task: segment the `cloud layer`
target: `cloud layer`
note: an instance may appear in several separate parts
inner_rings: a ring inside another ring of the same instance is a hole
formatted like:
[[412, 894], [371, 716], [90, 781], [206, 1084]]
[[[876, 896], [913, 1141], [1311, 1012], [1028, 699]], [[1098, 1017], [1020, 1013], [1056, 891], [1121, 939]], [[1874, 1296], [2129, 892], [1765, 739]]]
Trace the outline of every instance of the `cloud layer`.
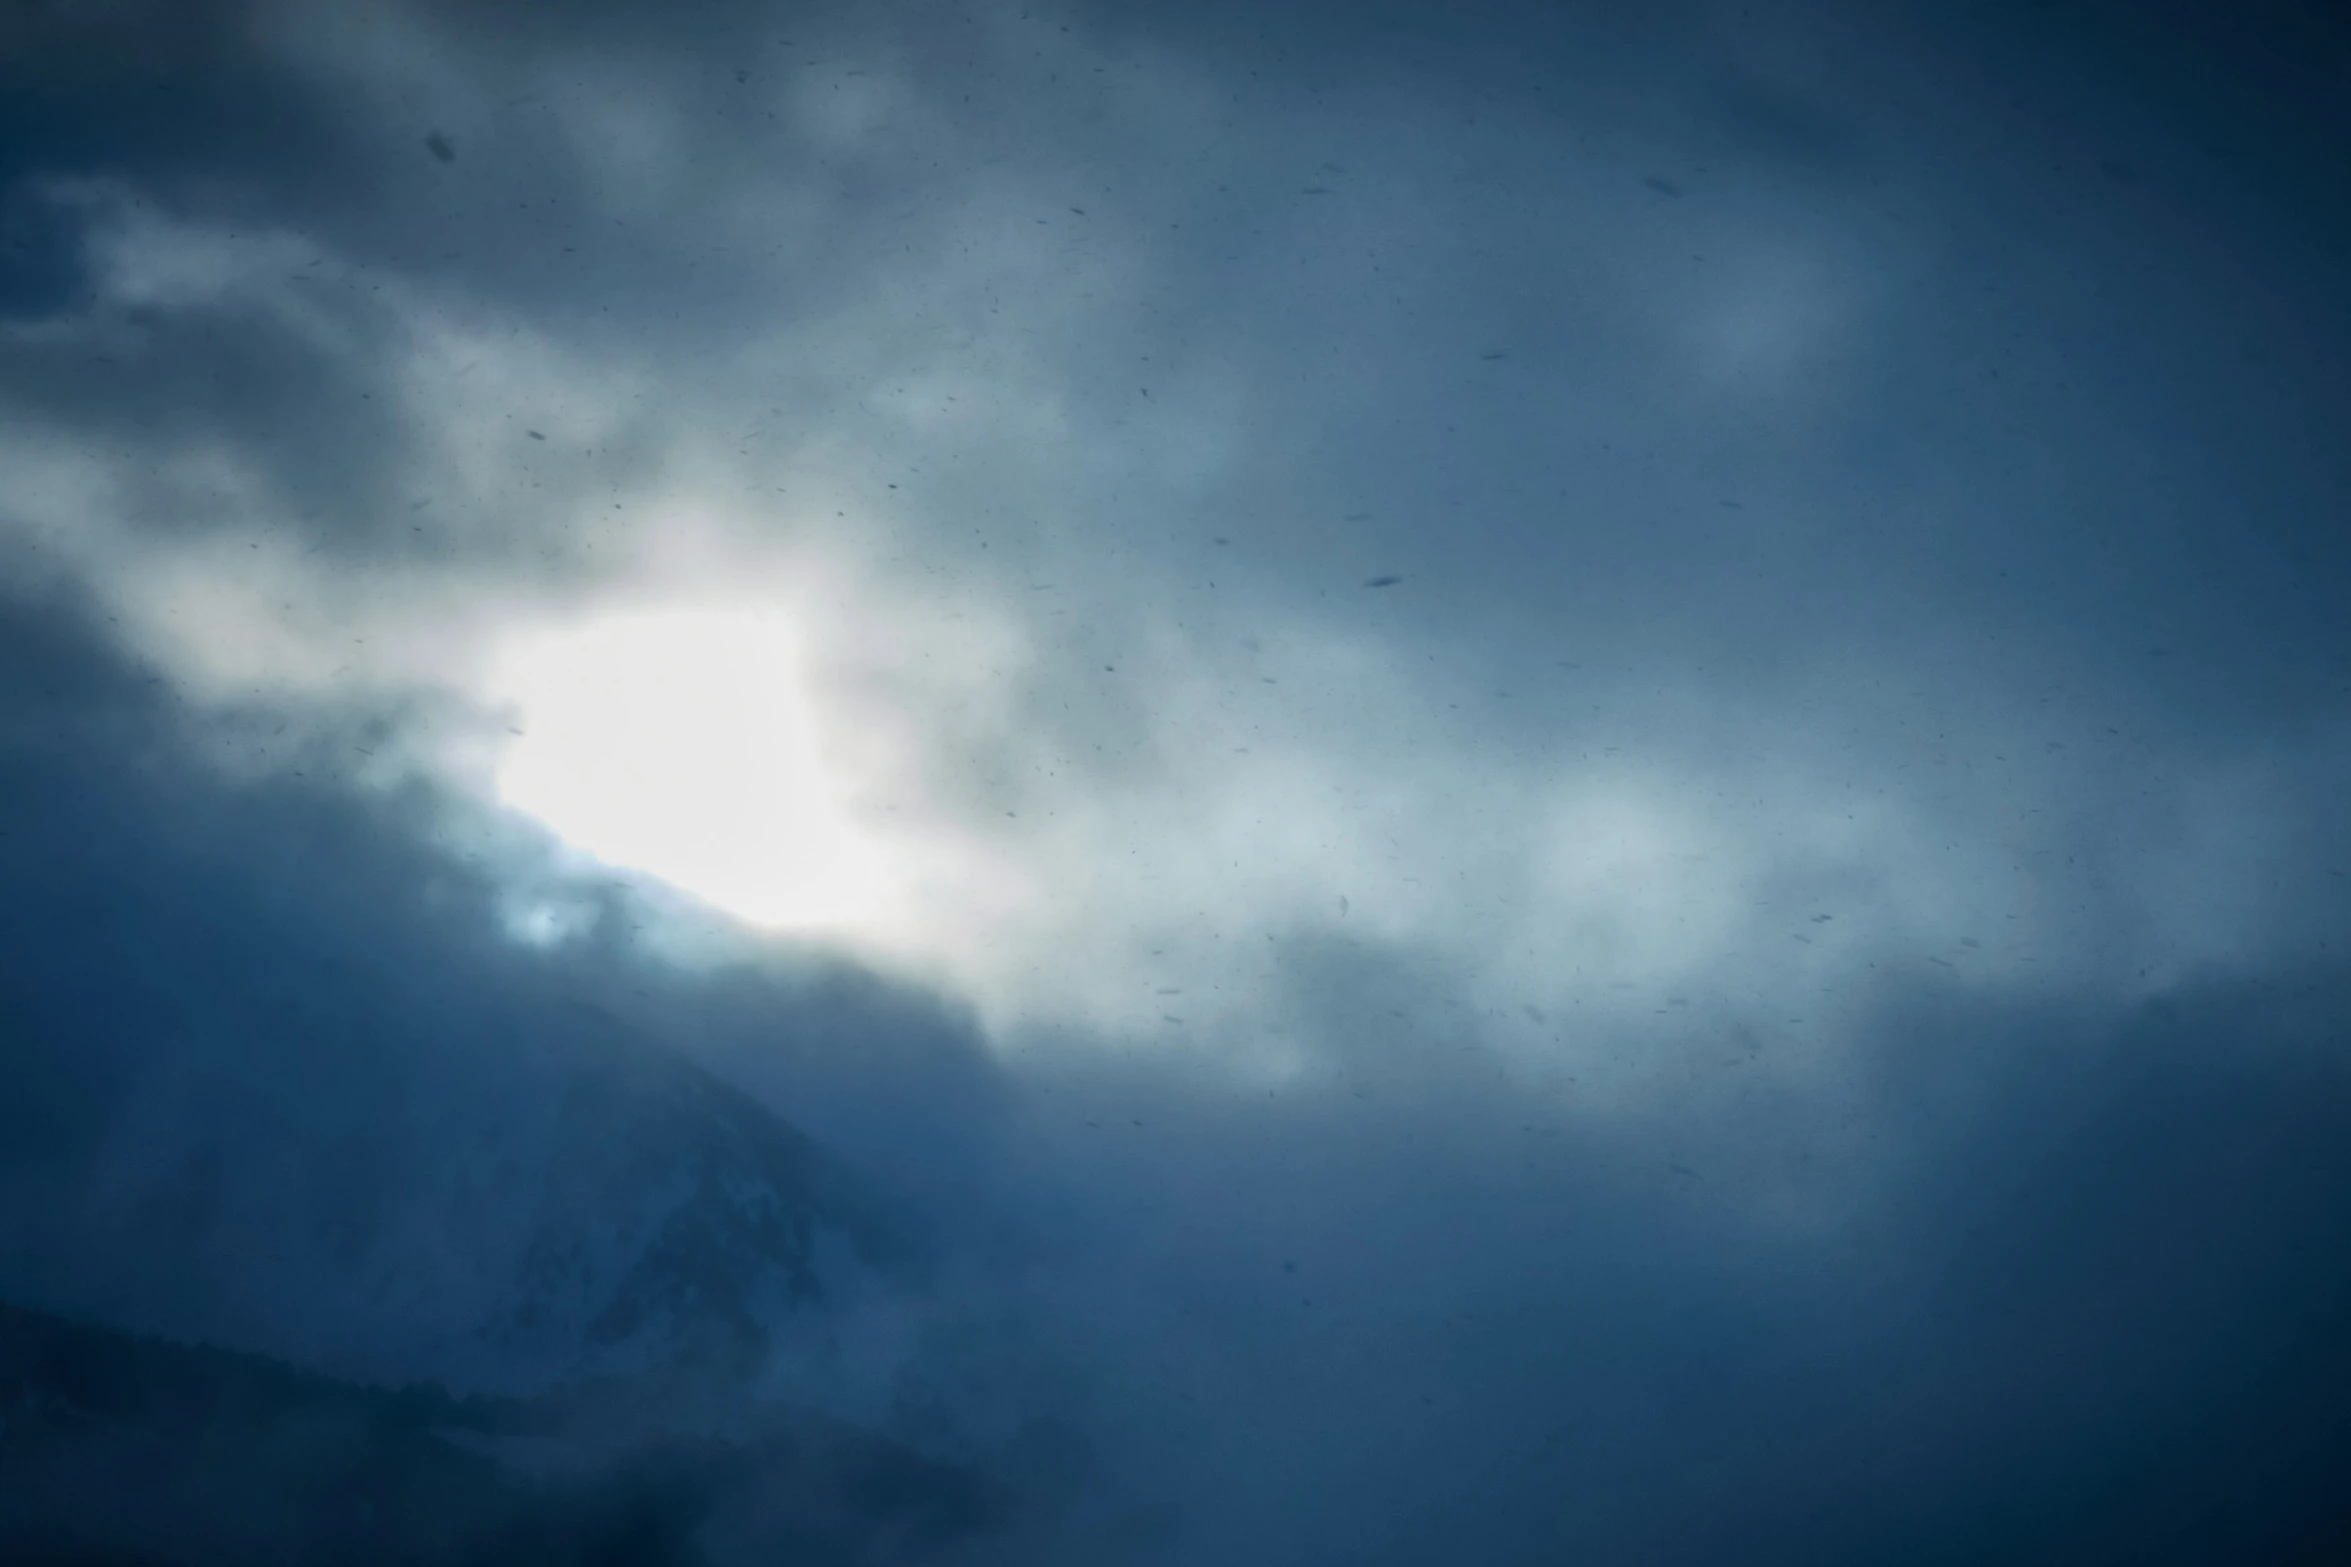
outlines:
[[[0, 195], [0, 570], [26, 673], [10, 688], [18, 933], [61, 1142], [20, 1159], [20, 1222], [272, 1105], [289, 1161], [380, 1140], [344, 1177], [379, 1240], [436, 1197], [440, 1132], [383, 1121], [382, 1092], [300, 1075], [321, 1017], [367, 1018], [346, 1068], [476, 1107], [485, 1142], [538, 1149], [569, 996], [753, 1092], [940, 1236], [927, 1273], [828, 1306], [829, 1384], [785, 1383], [1057, 1499], [1017, 1560], [1807, 1559], [2171, 1557], [2305, 1530], [2333, 1441], [2309, 1389], [2338, 1387], [2342, 964], [2351, 782], [2340, 197], [2306, 155], [2340, 38], [2280, 11], [2297, 53], [2188, 11], [1674, 6], [1644, 12], [1021, 7], [573, 9], [385, 4], [47, 10], [7, 23]], [[479, 1302], [359, 1300], [331, 1245], [238, 1300], [208, 1294], [293, 1220], [263, 1204], [175, 1261], [56, 1240], [12, 1287], [345, 1363], [412, 1361]], [[62, 1064], [90, 1028], [163, 1069]]]

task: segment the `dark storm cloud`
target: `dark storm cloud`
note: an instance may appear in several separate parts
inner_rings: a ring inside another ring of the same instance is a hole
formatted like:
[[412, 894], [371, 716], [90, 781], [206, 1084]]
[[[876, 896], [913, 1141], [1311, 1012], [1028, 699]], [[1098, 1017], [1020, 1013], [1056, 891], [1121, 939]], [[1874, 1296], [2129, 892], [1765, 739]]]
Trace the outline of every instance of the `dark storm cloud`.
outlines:
[[[1413, 25], [1404, 14], [1313, 37], [1302, 17], [1269, 24], [1284, 45], [1236, 102], [1277, 113], [1309, 86], [1334, 135], [1364, 138], [1332, 189], [1354, 214], [1334, 224], [1299, 213], [1285, 171], [1214, 150], [1154, 191], [1120, 163], [1159, 151], [1111, 132], [1095, 155], [1123, 234], [1152, 226], [1160, 256], [1134, 305], [1237, 364], [1243, 386], [1308, 385], [1281, 412], [1279, 452], [1345, 451], [1347, 483], [1393, 502], [1349, 543], [1411, 547], [1469, 528], [1485, 545], [1424, 562], [1440, 615], [1601, 619], [1613, 644], [1644, 638], [1652, 656], [1772, 664], [1849, 641], [1879, 619], [1961, 621], [1956, 638], [1995, 614], [2071, 663], [2136, 679], [2139, 648], [2183, 643], [2162, 682], [2215, 717], [2339, 677], [2303, 655], [2326, 607], [2308, 588], [2342, 566], [2306, 479], [2325, 437], [2303, 410], [2340, 402], [2328, 369], [2341, 320], [2263, 304], [2309, 292], [2271, 253], [2227, 255], [2203, 236], [2238, 222], [2210, 173], [2167, 173], [2163, 202], [2117, 198], [2089, 161], [2036, 167], [2048, 113], [1947, 92], [1925, 113], [1903, 83], [1934, 73], [1933, 28], [1895, 29], [1861, 82], [1768, 68], [1838, 41], [1823, 18], [1597, 29], [1608, 46], [1573, 50], [1545, 99], [1517, 71], [1487, 83], [1481, 120], [1454, 74], [1418, 83], [1378, 72]], [[354, 118], [318, 74], [365, 68], [382, 28], [299, 27], [264, 9], [215, 32], [272, 46], [198, 51], [224, 73], [262, 74], [319, 121], [287, 142], [340, 164], [331, 183], [234, 145], [212, 154], [252, 209], [372, 264], [449, 279], [516, 318], [689, 358], [781, 291], [810, 319], [845, 306], [885, 236], [954, 203], [952, 177], [918, 170], [938, 131], [885, 122], [834, 156], [799, 142], [790, 154], [823, 194], [786, 258], [693, 229], [773, 130], [779, 73], [864, 49], [927, 90], [959, 80], [946, 122], [1023, 160], [1036, 156], [1050, 108], [1017, 108], [1016, 48], [979, 56], [977, 20], [944, 20], [915, 47], [899, 31], [813, 16], [784, 35], [749, 8], [666, 28], [616, 8], [553, 31], [535, 12], [413, 13], [446, 52], [437, 74], [403, 65]], [[189, 348], [234, 341], [205, 397], [172, 391], [173, 324], [116, 367], [284, 475], [304, 529], [362, 530], [381, 547], [402, 542], [393, 497], [364, 476], [418, 472], [422, 453], [375, 377], [388, 344], [261, 359], [241, 387], [236, 356], [266, 356], [282, 322], [197, 318], [176, 329]], [[612, 164], [532, 87], [573, 66], [589, 83], [622, 60], [659, 152], [660, 187], [626, 215]], [[1670, 89], [1632, 133], [1675, 141], [1710, 174], [1650, 170], [1694, 196], [1666, 227], [1640, 209], [1642, 167], [1593, 150], [1561, 177], [1558, 148], [1625, 131], [1610, 74]], [[1480, 383], [1421, 372], [1416, 397], [1362, 406], [1339, 385], [1358, 361], [1411, 364], [1444, 340], [1515, 342], [1512, 375]], [[1347, 509], [1328, 473], [1285, 456], [1231, 474], [1200, 500], [1224, 510]], [[437, 92], [498, 121], [462, 174], [416, 152], [428, 132], [390, 123]], [[1761, 98], [1846, 125], [1852, 159], [1798, 154], [1746, 123]], [[1067, 368], [1098, 395], [1128, 377], [1168, 328], [1129, 321]], [[1274, 521], [1260, 569], [1291, 573], [1339, 541], [1305, 519]], [[2073, 139], [2173, 133], [2109, 89]], [[1961, 40], [1986, 72], [2035, 62], [2015, 29]], [[802, 371], [770, 423], [790, 427], [841, 383]], [[1942, 221], [1926, 235], [1876, 193], [1892, 178]], [[2240, 386], [2241, 429], [2215, 451], [2216, 388]], [[26, 358], [23, 374], [66, 388], [91, 374], [52, 362], [64, 348]], [[2194, 429], [2204, 451], [2192, 475], [2151, 459]], [[2225, 503], [2261, 533], [2252, 550], [2207, 520]], [[1202, 21], [1210, 76], [1244, 47]], [[1756, 513], [1727, 528], [1714, 505], [1727, 488]], [[331, 507], [305, 469], [357, 481]], [[157, 413], [95, 383], [125, 422]], [[108, 167], [95, 153], [51, 158], [50, 172]], [[297, 442], [283, 414], [297, 395], [314, 412]], [[1039, 18], [1042, 36], [1066, 48], [1071, 23]], [[875, 74], [842, 64], [833, 92]]]
[[[78, 608], [7, 622], [8, 1293], [355, 1371], [521, 1376], [529, 1334], [624, 1338], [657, 1317], [726, 1366], [805, 1265], [835, 1287], [773, 1338], [764, 1386], [1000, 1477], [1029, 1500], [1004, 1561], [2319, 1561], [2339, 1538], [2346, 1301], [2345, 877], [2350, 874], [2341, 198], [2321, 164], [2331, 32], [2094, 7], [1477, 11], [1319, 6], [793, 12], [445, 5], [27, 11], [6, 23], [0, 342], [11, 604], [62, 581]], [[984, 838], [988, 901], [942, 899], [891, 972], [775, 944], [662, 958], [660, 896], [573, 883], [536, 843], [459, 858], [472, 803], [429, 764], [392, 783], [362, 764], [476, 701], [475, 641], [640, 590], [713, 519], [718, 577], [783, 589], [836, 549], [872, 569], [793, 600], [835, 654], [853, 732], [913, 736], [889, 800]], [[853, 1173], [805, 1240], [758, 1203], [682, 1202], [655, 1232], [631, 1208], [704, 1168], [704, 1192], [801, 1178], [799, 1128]], [[507, 1284], [595, 1257], [604, 1225], [641, 1250], [521, 1325]]]

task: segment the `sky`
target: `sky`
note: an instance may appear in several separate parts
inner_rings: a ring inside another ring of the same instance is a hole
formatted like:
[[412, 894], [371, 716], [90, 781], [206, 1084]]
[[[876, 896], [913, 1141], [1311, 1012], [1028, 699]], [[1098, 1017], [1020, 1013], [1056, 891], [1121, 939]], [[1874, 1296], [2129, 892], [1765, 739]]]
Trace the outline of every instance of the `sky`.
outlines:
[[563, 1144], [562, 1087], [617, 1036], [699, 1064], [817, 1142], [899, 1219], [840, 1219], [894, 1283], [837, 1290], [759, 1384], [990, 1468], [1039, 1500], [973, 1560], [1169, 1563], [2331, 1561], [2351, 1393], [2351, 814], [2351, 187], [2351, 29], [2320, 6], [1868, 5], [581, 4], [87, 0], [0, 15], [0, 778], [14, 1105], [0, 1161], [0, 1295], [367, 1376], [524, 1377], [474, 1336]]

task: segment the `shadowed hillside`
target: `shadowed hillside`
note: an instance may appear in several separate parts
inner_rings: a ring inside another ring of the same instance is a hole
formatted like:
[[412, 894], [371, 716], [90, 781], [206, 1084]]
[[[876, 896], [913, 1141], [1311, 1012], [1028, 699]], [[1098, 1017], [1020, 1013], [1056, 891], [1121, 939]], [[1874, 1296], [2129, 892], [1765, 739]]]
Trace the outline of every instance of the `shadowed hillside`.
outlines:
[[239, 1563], [727, 1563], [755, 1550], [819, 1564], [911, 1562], [986, 1527], [1003, 1508], [986, 1482], [832, 1423], [789, 1415], [719, 1434], [683, 1432], [610, 1390], [531, 1401], [459, 1399], [433, 1388], [376, 1389], [305, 1373], [259, 1357], [175, 1344], [0, 1305], [0, 1557], [12, 1562], [114, 1564]]

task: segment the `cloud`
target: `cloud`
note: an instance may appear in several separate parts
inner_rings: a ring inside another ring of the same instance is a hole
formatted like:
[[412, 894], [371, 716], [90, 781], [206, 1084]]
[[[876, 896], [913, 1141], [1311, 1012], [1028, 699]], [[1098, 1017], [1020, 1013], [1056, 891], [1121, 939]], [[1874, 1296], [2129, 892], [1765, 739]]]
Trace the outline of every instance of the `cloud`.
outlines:
[[[1877, 884], [1896, 904], [1848, 911], [1892, 939], [1862, 959], [1914, 959], [1915, 921], [2012, 924], [1979, 890], [2014, 878], [1987, 790], [2044, 817], [2103, 785], [2079, 738], [2156, 718], [2121, 652], [2080, 630], [2119, 619], [2114, 644], [2179, 590], [2052, 555], [1995, 463], [1969, 473], [1870, 449], [1873, 401], [1934, 398], [1913, 420], [1944, 429], [1954, 418], [1996, 440], [2006, 416], [1983, 398], [2053, 397], [2029, 338], [1986, 372], [1962, 358], [1956, 379], [1906, 373], [1950, 353], [1949, 262], [1861, 202], [1852, 174], [1798, 203], [1726, 163], [1696, 205], [1672, 213], [1553, 103], [1501, 101], [1459, 123], [1455, 88], [1215, 95], [1216, 54], [1037, 20], [973, 20], [953, 70], [896, 35], [821, 21], [723, 71], [701, 45], [660, 47], [597, 87], [620, 46], [594, 28], [558, 40], [512, 18], [476, 37], [429, 10], [381, 7], [335, 24], [259, 10], [260, 61], [303, 94], [336, 82], [338, 147], [384, 173], [383, 197], [229, 216], [156, 211], [121, 185], [68, 187], [100, 305], [20, 331], [39, 392], [14, 464], [33, 559], [98, 582], [127, 610], [132, 636], [209, 699], [388, 700], [424, 687], [496, 702], [490, 669], [533, 623], [709, 604], [721, 593], [789, 605], [813, 644], [809, 700], [837, 735], [890, 736], [868, 745], [850, 786], [888, 813], [930, 864], [934, 917], [838, 933], [979, 996], [993, 1028], [1026, 1019], [1156, 1032], [1160, 978], [1258, 1010], [1264, 940], [1322, 925], [1346, 895], [1391, 937], [1578, 967], [1517, 926], [1592, 933], [1567, 887], [1615, 902], [1611, 983], [1653, 980], [1759, 945], [1736, 928], [1677, 930], [1699, 908], [1756, 903], [1756, 875], [1840, 875]], [[1690, 874], [1696, 844], [1788, 845], [1796, 793], [1867, 801], [1819, 867]], [[1775, 72], [1820, 94], [1800, 33], [1723, 42], [1725, 70]], [[2094, 445], [2048, 473], [2130, 484], [2134, 465], [2096, 459], [2134, 427], [2050, 403]], [[1973, 212], [1984, 174], [1939, 166], [1916, 175], [1921, 200]], [[417, 766], [486, 774], [480, 738], [419, 737]], [[421, 114], [473, 149], [462, 172], [422, 157], [401, 127]], [[1663, 848], [1654, 805], [1600, 805], [1608, 788], [1682, 796], [1681, 848]], [[1366, 567], [1411, 566], [1398, 604], [1356, 604], [1339, 590]], [[109, 397], [96, 341], [110, 336], [150, 406]], [[1623, 134], [1722, 137], [1711, 107], [1676, 128], [1639, 118]], [[1646, 851], [1576, 841], [1651, 813]], [[1779, 802], [1734, 802], [1736, 771], [1785, 779]], [[1825, 752], [1789, 753], [1790, 723], [1844, 727]], [[77, 415], [58, 392], [60, 353], [97, 398]], [[1769, 137], [1724, 143], [1732, 159], [1791, 157]], [[1978, 583], [2029, 579], [1987, 614]], [[1096, 132], [1083, 144], [1052, 133], [1054, 113]]]
[[[827, 1319], [857, 1416], [974, 1443], [1066, 1500], [1070, 1559], [1454, 1555], [1474, 1513], [1493, 1560], [1577, 1538], [1597, 1554], [1844, 1551], [1857, 1560], [1945, 1523], [1975, 1476], [1985, 1530], [2026, 1529], [2025, 1453], [2067, 1474], [2204, 1462], [2184, 1423], [2133, 1447], [2105, 1424], [2166, 1394], [2261, 1423], [2187, 1347], [2218, 1323], [2286, 1324], [2331, 1287], [2318, 1264], [2231, 1249], [2310, 1198], [2254, 1127], [2336, 1111], [2322, 1037], [2343, 949], [2345, 698], [2338, 309], [2313, 210], [2212, 163], [2195, 113], [2089, 46], [2103, 24], [1898, 8], [1866, 23], [1800, 7], [1491, 15], [1458, 31], [1410, 14], [998, 7], [796, 12], [374, 5], [203, 9], [168, 107], [131, 113], [146, 48], [50, 20], [39, 57], [81, 64], [32, 96], [0, 228], [28, 257], [0, 295], [0, 549], [13, 602], [68, 601], [103, 641], [81, 679], [156, 687], [101, 721], [161, 740], [158, 790], [46, 807], [63, 843], [98, 844], [97, 821], [243, 822], [225, 860], [166, 855], [107, 895], [263, 875], [313, 803], [335, 826], [296, 921], [241, 893], [230, 969], [304, 940], [384, 977], [464, 961], [453, 1017], [537, 1017], [562, 985], [779, 1107], [953, 1237], [933, 1282]], [[161, 1161], [195, 1104], [241, 1105], [225, 982], [186, 977], [173, 1005], [217, 1020], [143, 1099], [56, 1066], [59, 1119]], [[24, 795], [71, 800], [142, 752], [116, 735]], [[390, 1163], [349, 1177], [362, 1207], [427, 1178]], [[2162, 1259], [2151, 1211], [2220, 1215]], [[254, 1001], [257, 1038], [300, 1029], [293, 1001]], [[2209, 1196], [2157, 1147], [2201, 1149]], [[19, 733], [65, 721], [23, 689]], [[370, 1039], [438, 1026], [396, 1007]]]

